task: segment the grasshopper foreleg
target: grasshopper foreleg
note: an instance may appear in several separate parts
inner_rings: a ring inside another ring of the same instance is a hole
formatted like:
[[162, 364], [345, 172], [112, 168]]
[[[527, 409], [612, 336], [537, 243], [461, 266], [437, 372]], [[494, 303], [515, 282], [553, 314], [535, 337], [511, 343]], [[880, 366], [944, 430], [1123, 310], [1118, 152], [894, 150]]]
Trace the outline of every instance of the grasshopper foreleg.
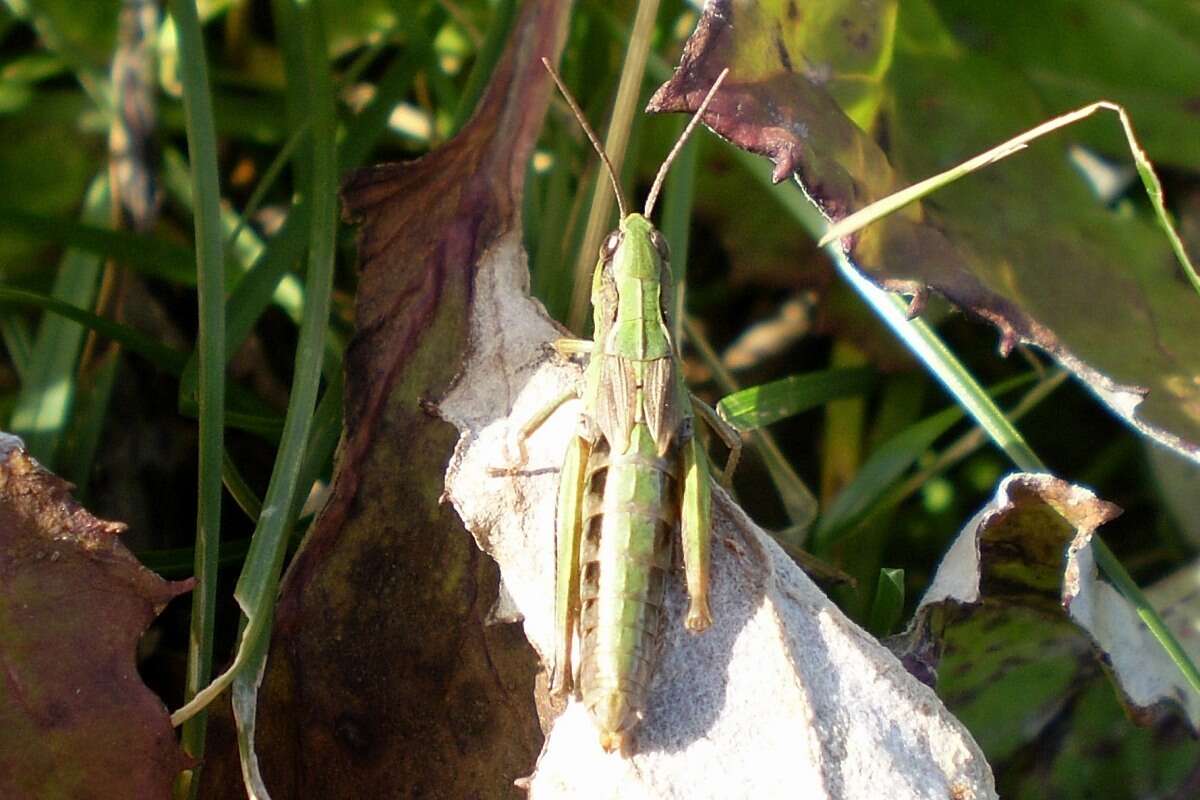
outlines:
[[568, 357], [579, 354], [590, 354], [594, 348], [593, 340], [566, 338], [560, 338], [550, 343], [551, 348], [561, 356]]

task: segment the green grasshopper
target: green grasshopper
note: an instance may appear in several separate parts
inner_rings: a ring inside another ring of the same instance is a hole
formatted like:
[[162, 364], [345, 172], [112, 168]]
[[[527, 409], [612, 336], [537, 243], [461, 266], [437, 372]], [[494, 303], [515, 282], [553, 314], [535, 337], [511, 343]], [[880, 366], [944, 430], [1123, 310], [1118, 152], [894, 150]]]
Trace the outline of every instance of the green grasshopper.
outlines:
[[[599, 731], [604, 750], [630, 752], [630, 734], [642, 716], [665, 625], [664, 596], [666, 578], [674, 560], [675, 532], [679, 528], [690, 605], [684, 623], [690, 631], [702, 631], [712, 623], [708, 600], [710, 549], [710, 467], [705, 453], [693, 430], [694, 414], [703, 417], [725, 442], [731, 452], [721, 480], [726, 481], [741, 454], [738, 434], [686, 389], [669, 323], [674, 297], [666, 238], [648, 221], [670, 164], [700, 120], [728, 71], [721, 74], [660, 168], [642, 213], [629, 213], [610, 160], [575, 101], [547, 60], [543, 61], [606, 167], [613, 185], [621, 222], [604, 240], [592, 282], [594, 340], [560, 339], [552, 345], [561, 355], [588, 354], [579, 425], [568, 446], [560, 475], [556, 516], [556, 585], [554, 650], [550, 684], [553, 695], [566, 696], [575, 685]], [[529, 420], [518, 433], [521, 465], [526, 461], [525, 439], [567, 401], [581, 396], [575, 390], [557, 397]], [[580, 638], [578, 674], [572, 672], [571, 653], [576, 630]], [[512, 475], [513, 468], [494, 472]]]

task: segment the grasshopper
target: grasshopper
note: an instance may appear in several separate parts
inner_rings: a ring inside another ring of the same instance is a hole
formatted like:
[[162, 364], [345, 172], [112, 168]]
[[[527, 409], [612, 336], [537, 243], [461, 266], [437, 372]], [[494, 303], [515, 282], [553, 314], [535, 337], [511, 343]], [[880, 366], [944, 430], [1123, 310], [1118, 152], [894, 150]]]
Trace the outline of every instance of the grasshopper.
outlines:
[[[599, 731], [604, 750], [630, 753], [630, 734], [642, 717], [664, 629], [664, 590], [675, 556], [676, 530], [681, 544], [689, 601], [685, 627], [700, 632], [712, 623], [708, 600], [710, 549], [710, 466], [693, 428], [695, 415], [703, 418], [727, 444], [731, 453], [721, 477], [726, 482], [740, 455], [740, 436], [707, 406], [689, 394], [682, 378], [679, 356], [669, 325], [674, 293], [666, 238], [648, 221], [670, 164], [700, 120], [728, 71], [722, 72], [661, 166], [642, 213], [629, 212], [610, 160], [573, 97], [546, 59], [542, 60], [598, 153], [612, 181], [620, 215], [619, 227], [604, 239], [592, 283], [594, 339], [560, 339], [552, 345], [561, 355], [588, 355], [583, 392], [572, 391], [555, 398], [525, 424], [517, 434], [521, 465], [526, 460], [525, 439], [564, 403], [577, 397], [584, 402], [577, 430], [571, 438], [561, 470], [556, 509], [556, 558], [555, 637], [550, 679], [551, 693], [562, 698], [576, 688]], [[580, 639], [578, 672], [571, 670], [572, 644], [577, 631]], [[513, 468], [493, 472], [511, 475]]]

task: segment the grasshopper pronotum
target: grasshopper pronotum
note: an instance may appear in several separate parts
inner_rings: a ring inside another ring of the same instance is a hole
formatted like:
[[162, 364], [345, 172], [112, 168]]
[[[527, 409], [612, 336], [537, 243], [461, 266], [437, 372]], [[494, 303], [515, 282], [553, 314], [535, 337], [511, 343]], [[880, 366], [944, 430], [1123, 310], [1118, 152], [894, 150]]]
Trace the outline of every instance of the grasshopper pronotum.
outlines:
[[[550, 690], [562, 697], [576, 685], [608, 751], [630, 752], [630, 733], [642, 716], [664, 626], [664, 585], [672, 567], [676, 529], [680, 535], [690, 604], [684, 625], [691, 631], [702, 631], [712, 623], [708, 603], [710, 544], [710, 471], [706, 455], [692, 428], [695, 415], [702, 416], [731, 450], [722, 479], [727, 479], [741, 454], [738, 434], [685, 388], [669, 322], [673, 296], [666, 238], [648, 221], [670, 164], [699, 121], [728, 71], [721, 73], [660, 168], [642, 213], [629, 212], [611, 162], [572, 96], [547, 60], [543, 61], [602, 160], [613, 185], [621, 218], [618, 228], [605, 237], [593, 278], [594, 339], [560, 339], [553, 344], [558, 353], [589, 355], [582, 396], [573, 391], [555, 398], [523, 425], [518, 435], [521, 464], [525, 461], [524, 440], [562, 404], [578, 396], [584, 404], [562, 466], [557, 500], [555, 634]], [[577, 629], [581, 640], [577, 673], [571, 669], [571, 647]], [[494, 471], [510, 475], [512, 468]]]

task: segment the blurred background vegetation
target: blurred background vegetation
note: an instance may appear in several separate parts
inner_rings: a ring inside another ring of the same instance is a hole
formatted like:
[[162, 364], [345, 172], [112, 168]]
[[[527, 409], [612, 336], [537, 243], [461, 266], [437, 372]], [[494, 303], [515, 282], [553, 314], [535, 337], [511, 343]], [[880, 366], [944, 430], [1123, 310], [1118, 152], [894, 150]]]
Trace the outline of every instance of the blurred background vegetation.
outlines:
[[[148, 566], [171, 578], [192, 575], [197, 512], [197, 283], [178, 36], [171, 18], [153, 3], [5, 0], [0, 12], [0, 267], [0, 428], [22, 435], [39, 461], [76, 484], [78, 498], [99, 516], [129, 523], [125, 541]], [[733, 484], [741, 504], [795, 553], [802, 545], [855, 581], [829, 584], [842, 609], [880, 636], [901, 629], [949, 543], [1010, 467], [836, 273], [789, 210], [799, 196], [793, 185], [769, 186], [769, 166], [702, 132], [689, 145], [666, 187], [660, 224], [671, 240], [677, 270], [686, 264], [687, 380], [713, 404], [738, 388], [811, 372], [817, 377], [791, 386], [768, 439], [751, 446]], [[304, 288], [306, 232], [296, 218], [311, 180], [297, 152], [312, 128], [294, 94], [300, 88], [285, 2], [213, 0], [199, 4], [212, 91], [226, 287], [230, 290], [230, 332], [223, 476], [231, 501], [223, 506], [214, 664], [228, 660], [238, 624], [232, 594], [274, 463], [289, 395]], [[974, 15], [973, 4], [937, 0], [923, 10], [941, 15], [963, 47], [1019, 76], [1049, 115], [1102, 96], [1126, 103], [1187, 230], [1200, 228], [1200, 12], [1194, 3], [1113, 2], [1112, 24], [1071, 36], [1073, 3], [1063, 1]], [[365, 0], [321, 4], [337, 118], [338, 169], [418, 157], [446, 141], [466, 121], [498, 57], [518, 5], [514, 0]], [[1183, 568], [1200, 544], [1196, 467], [1149, 446], [1072, 381], [1047, 380], [1053, 364], [1033, 351], [997, 357], [997, 332], [934, 301], [925, 316], [985, 387], [1025, 376], [1000, 402], [1008, 408], [1037, 385], [1018, 427], [1056, 473], [1123, 507], [1125, 514], [1104, 529], [1105, 539], [1143, 586]], [[1061, 797], [1173, 796], [1195, 782], [1197, 750], [1173, 728], [1139, 731], [1124, 719], [1109, 687], [1096, 683], [1057, 705], [1053, 721], [990, 753], [1004, 795], [1034, 797], [1048, 773]], [[524, 220], [533, 291], [559, 321], [570, 321], [575, 271], [599, 164], [564, 105], [554, 102], [528, 173]], [[637, 3], [581, 0], [574, 15], [560, 71], [598, 130], [606, 130]], [[341, 228], [324, 366], [326, 392], [309, 448], [309, 476], [327, 480], [338, 429], [340, 351], [351, 334], [355, 280], [352, 230]], [[189, 625], [186, 601], [171, 606], [143, 642], [143, 673], [171, 709], [182, 703]], [[626, 190], [641, 198], [685, 119], [634, 114], [621, 172]], [[658, 10], [638, 110], [675, 64], [700, 11], [691, 3], [663, 0]], [[1117, 140], [1096, 132], [1081, 135], [1090, 176], [1115, 186], [1103, 198], [1118, 214], [1148, 213]], [[806, 539], [803, 524], [819, 509], [838, 511]], [[1146, 753], [1162, 746], [1170, 759], [1150, 767]], [[1169, 52], [1152, 63], [1136, 56], [1148, 47]], [[1144, 770], [1146, 780], [1120, 790], [1131, 771]], [[985, 746], [987, 719], [968, 719]], [[303, 512], [291, 543], [302, 537], [312, 506]], [[1143, 27], [1120, 26], [1121, 19], [1150, 19]], [[1017, 131], [994, 130], [997, 142]]]

